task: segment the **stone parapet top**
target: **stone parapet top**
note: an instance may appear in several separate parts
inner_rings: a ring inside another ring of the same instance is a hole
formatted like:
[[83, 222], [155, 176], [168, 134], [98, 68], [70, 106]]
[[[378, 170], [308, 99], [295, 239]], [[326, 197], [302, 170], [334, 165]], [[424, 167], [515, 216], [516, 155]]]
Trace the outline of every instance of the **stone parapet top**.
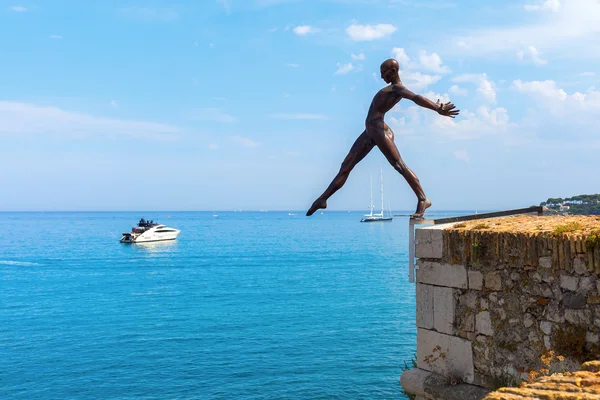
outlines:
[[558, 227], [559, 233], [568, 235], [573, 234], [588, 235], [594, 231], [600, 229], [600, 216], [515, 216], [513, 217], [494, 218], [468, 221], [449, 225], [440, 225], [440, 228], [449, 231], [473, 231], [492, 233], [492, 232], [513, 233], [527, 233], [531, 234], [546, 233], [554, 233]]

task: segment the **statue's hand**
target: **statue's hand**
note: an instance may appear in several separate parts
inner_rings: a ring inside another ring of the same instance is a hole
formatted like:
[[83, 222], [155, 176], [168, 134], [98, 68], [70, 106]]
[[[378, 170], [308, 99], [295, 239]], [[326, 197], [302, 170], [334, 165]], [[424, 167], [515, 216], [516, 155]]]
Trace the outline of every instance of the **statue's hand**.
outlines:
[[438, 106], [438, 111], [437, 109], [438, 114], [449, 117], [454, 118], [459, 114], [460, 110], [455, 110], [455, 105], [449, 102], [447, 103], [440, 103], [440, 102], [439, 98], [436, 103]]

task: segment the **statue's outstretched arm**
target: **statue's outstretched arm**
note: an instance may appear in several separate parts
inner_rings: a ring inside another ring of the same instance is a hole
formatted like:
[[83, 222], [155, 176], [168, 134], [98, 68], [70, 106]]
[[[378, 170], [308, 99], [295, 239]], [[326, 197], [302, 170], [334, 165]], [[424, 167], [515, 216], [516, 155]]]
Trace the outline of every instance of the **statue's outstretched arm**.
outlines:
[[453, 118], [458, 114], [460, 110], [454, 110], [455, 105], [449, 102], [447, 103], [440, 103], [439, 99], [435, 104], [430, 100], [420, 95], [414, 93], [405, 87], [400, 85], [394, 85], [394, 91], [399, 94], [404, 98], [408, 99], [412, 101], [416, 104], [422, 107], [430, 109], [436, 112], [441, 115], [446, 116]]

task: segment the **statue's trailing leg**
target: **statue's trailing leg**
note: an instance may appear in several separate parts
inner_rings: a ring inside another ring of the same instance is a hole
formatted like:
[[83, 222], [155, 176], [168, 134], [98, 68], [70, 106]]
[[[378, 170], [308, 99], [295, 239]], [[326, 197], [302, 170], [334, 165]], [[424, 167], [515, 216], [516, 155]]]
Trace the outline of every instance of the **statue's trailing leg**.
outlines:
[[354, 143], [348, 154], [345, 158], [338, 173], [327, 188], [319, 198], [317, 198], [307, 212], [306, 215], [310, 216], [319, 209], [325, 209], [327, 206], [327, 200], [338, 190], [344, 185], [350, 173], [355, 166], [376, 146], [364, 130]]

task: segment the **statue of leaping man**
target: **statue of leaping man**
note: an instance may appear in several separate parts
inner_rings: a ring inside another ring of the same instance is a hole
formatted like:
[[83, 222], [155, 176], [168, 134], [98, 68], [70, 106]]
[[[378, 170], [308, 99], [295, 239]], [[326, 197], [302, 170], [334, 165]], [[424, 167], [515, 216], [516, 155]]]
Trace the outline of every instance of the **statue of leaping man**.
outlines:
[[403, 176], [414, 192], [418, 201], [416, 211], [410, 218], [422, 218], [426, 209], [430, 207], [432, 203], [426, 196], [416, 175], [404, 163], [394, 142], [394, 133], [384, 121], [384, 115], [398, 103], [403, 98], [409, 99], [419, 106], [430, 109], [441, 115], [454, 118], [460, 113], [451, 102], [441, 104], [439, 100], [435, 103], [420, 95], [415, 94], [406, 88], [402, 83], [399, 76], [399, 63], [394, 59], [388, 59], [380, 65], [381, 78], [389, 85], [380, 90], [374, 97], [370, 106], [365, 123], [366, 128], [356, 140], [345, 158], [337, 175], [320, 197], [315, 200], [305, 215], [310, 216], [317, 210], [326, 208], [328, 199], [343, 186], [353, 168], [376, 146], [377, 146], [395, 170]]

